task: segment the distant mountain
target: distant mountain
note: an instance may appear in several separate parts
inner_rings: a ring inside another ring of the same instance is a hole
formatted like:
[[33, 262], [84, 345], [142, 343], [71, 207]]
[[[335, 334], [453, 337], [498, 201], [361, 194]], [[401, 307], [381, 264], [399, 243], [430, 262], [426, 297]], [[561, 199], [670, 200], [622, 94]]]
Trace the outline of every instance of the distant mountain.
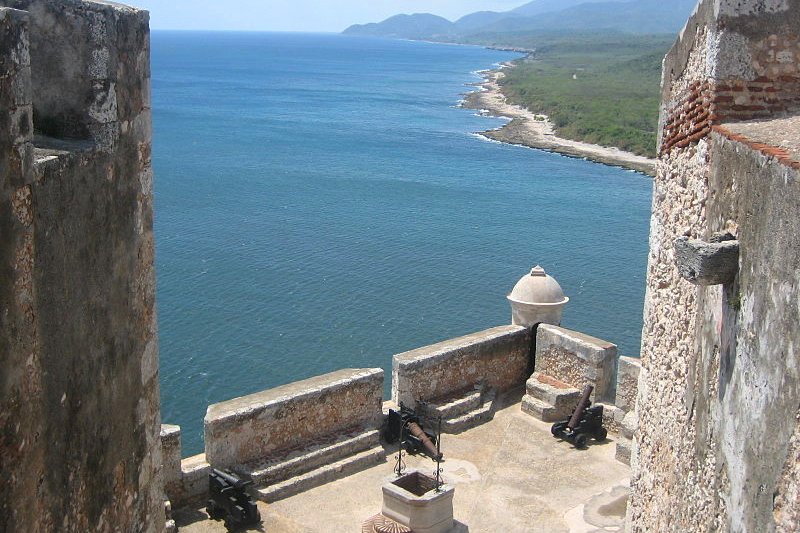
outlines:
[[382, 22], [351, 26], [343, 32], [347, 34], [353, 34], [396, 38], [417, 39], [426, 39], [446, 37], [455, 34], [455, 25], [447, 19], [434, 15], [425, 13], [409, 15], [402, 14], [391, 17]]
[[466, 32], [478, 29], [485, 26], [496, 22], [502, 19], [515, 16], [515, 15], [509, 12], [503, 12], [501, 13], [489, 11], [482, 11], [467, 15], [457, 20], [454, 25], [457, 32]]
[[570, 31], [603, 30], [614, 30], [638, 34], [675, 33], [682, 28], [696, 4], [698, 0], [638, 0], [631, 2], [620, 2], [612, 1], [583, 3], [555, 12], [542, 13], [537, 16], [508, 18], [502, 19], [482, 27], [476, 33], [498, 33], [560, 29]]
[[[527, 17], [566, 9], [577, 5], [600, 2], [607, 2], [610, 0], [560, 0], [556, 3], [551, 0], [533, 0], [533, 1], [514, 9], [509, 12], [519, 16]], [[617, 2], [624, 2], [627, 0], [613, 0]]]
[[577, 31], [612, 30], [638, 34], [655, 33], [675, 33], [679, 31], [696, 5], [697, 0], [561, 0], [557, 2], [550, 0], [534, 0], [511, 11], [502, 13], [486, 11], [466, 15], [454, 23], [440, 17], [428, 14], [398, 15], [376, 24], [356, 25], [347, 28], [343, 33], [355, 35], [366, 35], [399, 38], [452, 41], [475, 40], [476, 36], [483, 34], [491, 35], [497, 40], [498, 34], [534, 31]]

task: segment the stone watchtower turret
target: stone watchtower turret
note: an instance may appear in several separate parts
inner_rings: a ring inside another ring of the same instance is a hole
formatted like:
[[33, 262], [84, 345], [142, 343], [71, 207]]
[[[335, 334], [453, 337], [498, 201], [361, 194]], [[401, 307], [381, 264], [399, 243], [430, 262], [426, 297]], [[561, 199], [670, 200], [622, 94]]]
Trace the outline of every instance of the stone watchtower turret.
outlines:
[[162, 531], [164, 526], [163, 491], [160, 475], [158, 358], [153, 257], [149, 28], [149, 13], [110, 2], [70, 0], [0, 0], [0, 481], [0, 531]]
[[560, 285], [553, 277], [549, 276], [541, 266], [535, 266], [528, 275], [523, 276], [517, 283], [507, 297], [511, 305], [512, 311], [512, 324], [530, 327], [540, 323], [545, 323], [560, 326], [563, 309], [569, 300], [564, 294]]

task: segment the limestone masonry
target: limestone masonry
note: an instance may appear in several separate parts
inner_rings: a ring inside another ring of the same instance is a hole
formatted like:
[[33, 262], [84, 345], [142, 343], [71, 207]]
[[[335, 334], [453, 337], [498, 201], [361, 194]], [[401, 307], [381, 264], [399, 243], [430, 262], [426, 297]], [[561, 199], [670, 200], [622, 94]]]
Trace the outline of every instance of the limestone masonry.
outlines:
[[[604, 473], [614, 471], [614, 484], [627, 477], [625, 462], [632, 466], [625, 530], [644, 533], [683, 532], [786, 533], [800, 531], [800, 63], [800, 0], [702, 0], [664, 61], [658, 168], [654, 186], [641, 359], [622, 356], [613, 343], [561, 327], [561, 309], [569, 302], [557, 282], [537, 266], [508, 294], [514, 322], [393, 356], [390, 401], [383, 402], [384, 372], [380, 369], [345, 369], [207, 407], [204, 454], [182, 458], [180, 426], [160, 425], [152, 202], [149, 21], [146, 12], [111, 2], [83, 0], [0, 0], [0, 532], [174, 532], [173, 507], [208, 525], [202, 512], [211, 468], [228, 468], [253, 482], [253, 495], [269, 505], [376, 465], [391, 474], [381, 430], [386, 414], [401, 403], [417, 410], [478, 455], [485, 448], [466, 431], [490, 420], [525, 429], [512, 436], [503, 430], [484, 457], [502, 466], [493, 499], [483, 500], [487, 479], [464, 490], [453, 483], [442, 493], [422, 492], [421, 499], [442, 500], [435, 512], [414, 513], [401, 481], [357, 489], [390, 494], [382, 515], [364, 511], [365, 531], [409, 529], [490, 531], [457, 521], [459, 490], [469, 491], [480, 523], [521, 523], [545, 509], [547, 523], [588, 532], [586, 516], [619, 530], [627, 487], [621, 484], [604, 494], [587, 494], [585, 462], [605, 454]], [[571, 478], [551, 469], [540, 432], [552, 439], [541, 423], [565, 420], [589, 383], [613, 439], [592, 450], [557, 449], [556, 463], [584, 474]], [[550, 512], [541, 487], [529, 486], [535, 478], [564, 501], [564, 486], [582, 498], [571, 511]], [[454, 479], [463, 483], [480, 480], [482, 472], [463, 459], [448, 457]], [[501, 472], [511, 463], [534, 465], [525, 477]], [[599, 508], [617, 510], [617, 523], [600, 514]]]
[[91, 531], [161, 531], [164, 525], [163, 486], [160, 475], [158, 359], [153, 258], [149, 40], [148, 13], [113, 3], [70, 0], [1, 0], [0, 15], [0, 531], [18, 532]]
[[[800, 530], [796, 433], [800, 391], [798, 304], [800, 300], [800, 199], [797, 116], [800, 106], [800, 3], [796, 0], [703, 0], [664, 62], [660, 155], [655, 183], [637, 411], [638, 427], [634, 433], [632, 492], [628, 510], [629, 531], [681, 531], [784, 532]], [[739, 244], [738, 274], [724, 284], [693, 283], [681, 277], [683, 237], [709, 243], [721, 232], [730, 232]]]

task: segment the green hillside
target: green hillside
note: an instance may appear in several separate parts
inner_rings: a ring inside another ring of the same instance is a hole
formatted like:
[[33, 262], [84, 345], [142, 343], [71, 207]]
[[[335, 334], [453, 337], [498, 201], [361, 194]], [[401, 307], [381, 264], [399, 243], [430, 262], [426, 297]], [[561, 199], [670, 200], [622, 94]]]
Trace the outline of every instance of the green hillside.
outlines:
[[623, 35], [547, 37], [547, 45], [531, 35], [517, 40], [513, 45], [537, 48], [533, 58], [519, 61], [516, 68], [508, 70], [501, 86], [510, 100], [537, 112], [547, 114], [553, 122], [560, 136], [608, 146], [614, 146], [642, 155], [655, 157], [659, 101], [661, 61], [674, 40], [673, 36], [637, 36]]

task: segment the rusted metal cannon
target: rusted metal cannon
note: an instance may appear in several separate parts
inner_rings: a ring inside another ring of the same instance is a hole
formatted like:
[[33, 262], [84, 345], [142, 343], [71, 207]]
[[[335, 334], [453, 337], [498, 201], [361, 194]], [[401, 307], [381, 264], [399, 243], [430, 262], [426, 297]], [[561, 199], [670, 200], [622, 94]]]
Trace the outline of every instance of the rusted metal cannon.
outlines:
[[554, 437], [561, 438], [574, 444], [576, 448], [585, 448], [589, 438], [593, 438], [597, 441], [603, 441], [607, 436], [607, 431], [603, 426], [603, 405], [591, 406], [590, 396], [593, 391], [593, 385], [586, 385], [581, 398], [571, 416], [567, 421], [553, 424], [551, 431]]
[[260, 513], [255, 503], [245, 489], [253, 483], [249, 480], [243, 480], [230, 472], [213, 469], [209, 476], [209, 497], [206, 510], [209, 517], [216, 519], [223, 518], [232, 525], [237, 526], [258, 524], [261, 520]]
[[405, 406], [401, 402], [399, 411], [390, 409], [383, 433], [384, 439], [389, 443], [403, 442], [406, 451], [413, 454], [423, 452], [434, 460], [441, 459], [442, 455], [437, 449], [436, 442], [437, 438], [432, 434], [423, 430], [421, 418], [417, 415], [416, 411]]

